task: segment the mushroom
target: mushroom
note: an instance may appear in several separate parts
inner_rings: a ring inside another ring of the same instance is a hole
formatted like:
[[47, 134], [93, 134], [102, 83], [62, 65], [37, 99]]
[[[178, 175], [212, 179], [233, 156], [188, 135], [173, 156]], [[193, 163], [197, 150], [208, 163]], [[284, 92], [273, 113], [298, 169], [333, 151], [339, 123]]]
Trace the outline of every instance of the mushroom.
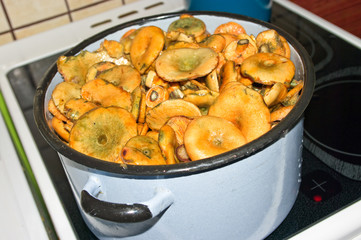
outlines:
[[203, 47], [208, 47], [214, 50], [214, 51], [218, 53], [222, 52], [226, 45], [226, 41], [225, 37], [219, 34], [214, 34], [209, 36], [199, 43], [200, 46]]
[[284, 119], [289, 113], [293, 108], [294, 106], [292, 105], [290, 106], [284, 106], [279, 108], [271, 113], [271, 122], [274, 123], [278, 122]]
[[60, 56], [57, 61], [57, 67], [59, 72], [62, 76], [66, 82], [72, 82], [80, 85], [84, 85], [86, 81], [87, 74], [90, 67], [99, 62], [107, 61], [108, 62], [112, 62], [118, 65], [123, 64], [129, 64], [129, 61], [125, 58], [122, 57], [118, 59], [110, 57], [108, 53], [104, 49], [104, 51], [89, 52], [84, 50], [79, 53], [78, 55], [74, 56]]
[[67, 101], [64, 106], [64, 112], [67, 118], [73, 120], [71, 121], [75, 121], [78, 119], [84, 114], [89, 111], [99, 106], [82, 98], [74, 98]]
[[74, 98], [80, 98], [81, 96], [81, 86], [75, 83], [71, 82], [61, 82], [55, 87], [52, 93], [51, 98], [55, 106], [56, 106], [60, 113], [64, 114], [64, 106], [67, 101]]
[[205, 83], [207, 87], [208, 88], [213, 91], [218, 92], [219, 92], [220, 84], [220, 80], [217, 73], [216, 69], [215, 68], [212, 72], [207, 75], [205, 79]]
[[238, 35], [246, 32], [242, 25], [239, 24], [235, 22], [228, 22], [223, 24], [222, 24], [217, 27], [214, 32], [214, 34], [221, 33], [226, 33], [234, 35]]
[[169, 94], [167, 90], [161, 86], [154, 86], [148, 90], [146, 94], [146, 105], [151, 108], [155, 107], [155, 106], [164, 101], [169, 99]]
[[175, 49], [165, 50], [157, 59], [155, 63], [155, 68], [158, 75], [163, 79], [170, 82], [174, 82], [183, 81], [200, 77], [204, 76], [208, 74], [217, 66], [218, 62], [218, 54], [213, 50], [209, 48], [179, 48]]
[[50, 99], [48, 103], [48, 111], [55, 117], [61, 120], [66, 122], [69, 121], [71, 120], [69, 119], [62, 113], [61, 113], [54, 103], [52, 99]]
[[184, 135], [184, 144], [188, 155], [192, 161], [198, 160], [214, 156], [223, 153], [241, 146], [246, 143], [246, 139], [241, 131], [231, 122], [227, 120], [220, 117], [210, 116], [204, 116], [197, 118], [190, 122]]
[[108, 82], [104, 80], [100, 79], [95, 79], [82, 86], [81, 91], [81, 96], [86, 100], [100, 105], [104, 107], [114, 106], [118, 106], [123, 108], [127, 110], [131, 110], [131, 94], [121, 88], [119, 88]]
[[146, 115], [146, 121], [149, 127], [154, 130], [159, 130], [171, 117], [176, 116], [183, 116], [196, 117], [201, 116], [201, 112], [197, 106], [189, 102], [179, 99], [172, 99], [162, 102], [153, 108], [148, 111]]
[[117, 65], [98, 74], [97, 77], [107, 81], [118, 87], [121, 87], [128, 92], [132, 92], [135, 88], [139, 86], [141, 82], [141, 78], [140, 74], [136, 69], [129, 65]]
[[147, 26], [140, 29], [135, 36], [132, 42], [130, 49], [130, 55], [131, 61], [135, 68], [142, 74], [150, 67], [153, 62], [158, 56], [163, 49], [165, 41], [164, 33], [159, 27], [153, 26]]
[[173, 128], [168, 125], [164, 125], [159, 131], [158, 142], [159, 146], [162, 151], [164, 157], [165, 157], [167, 165], [168, 164], [173, 164], [178, 163], [178, 160], [177, 160], [175, 151], [177, 147], [177, 142], [176, 135], [173, 129]]
[[120, 42], [113, 40], [109, 40], [105, 39], [102, 43], [100, 47], [100, 49], [104, 49], [109, 55], [110, 57], [115, 58], [119, 58], [124, 55], [124, 47]]
[[251, 78], [255, 82], [260, 83], [266, 85], [272, 85], [277, 82], [283, 83], [287, 85], [290, 83], [294, 76], [295, 72], [295, 66], [291, 60], [287, 58], [277, 54], [271, 53], [258, 53], [246, 58], [241, 66], [241, 73], [243, 76]]
[[85, 82], [88, 82], [97, 78], [98, 75], [104, 71], [105, 71], [116, 66], [116, 64], [112, 62], [104, 61], [102, 62], [100, 62], [96, 63], [89, 68], [87, 73], [86, 76]]
[[169, 26], [167, 31], [168, 33], [173, 32], [179, 32], [191, 36], [195, 38], [200, 36], [204, 34], [206, 30], [206, 26], [204, 22], [201, 20], [190, 15], [188, 17], [184, 16], [172, 22]]
[[229, 82], [223, 89], [213, 105], [210, 106], [208, 115], [213, 116], [221, 117], [234, 123], [242, 132], [248, 143], [270, 130], [270, 112], [268, 108], [265, 104], [261, 95], [254, 90], [245, 86], [239, 82]]
[[251, 37], [246, 34], [240, 34], [239, 36], [238, 34], [238, 39], [231, 42], [230, 42], [224, 50], [223, 53], [226, 59], [226, 60], [230, 60], [234, 61], [239, 65], [247, 58], [257, 53], [257, 49], [256, 45], [254, 41]]
[[284, 84], [277, 82], [264, 94], [264, 100], [267, 106], [270, 107], [275, 105], [282, 101], [286, 96], [287, 92], [287, 88]]
[[86, 113], [76, 121], [70, 132], [69, 141], [69, 146], [78, 151], [89, 156], [108, 161], [115, 161], [121, 150], [129, 139], [137, 135], [137, 125], [131, 113], [124, 109], [119, 107], [107, 107], [109, 108], [99, 107]]
[[184, 135], [184, 133], [188, 125], [192, 120], [192, 118], [191, 117], [181, 116], [173, 116], [175, 117], [171, 117], [165, 124], [169, 126], [174, 130], [178, 145], [183, 145]]
[[295, 86], [290, 90], [288, 92], [285, 97], [282, 101], [282, 103], [285, 107], [286, 106], [294, 105], [298, 100], [300, 92], [303, 88], [304, 84], [304, 81], [302, 80], [300, 80], [296, 86]]
[[288, 43], [285, 38], [278, 34], [276, 30], [272, 29], [270, 29], [262, 32], [257, 35], [256, 39], [256, 43], [258, 48], [258, 52], [275, 53], [281, 55], [285, 57], [290, 58], [290, 49]]
[[139, 110], [138, 123], [145, 123], [147, 109], [146, 102], [146, 96], [145, 92], [141, 91], [141, 97], [140, 101]]
[[179, 162], [190, 162], [191, 160], [188, 155], [186, 150], [184, 144], [183, 145], [179, 145], [176, 149], [176, 156]]
[[232, 82], [236, 82], [238, 81], [238, 77], [239, 75], [236, 69], [236, 65], [234, 61], [226, 61], [226, 62], [223, 66], [220, 73], [221, 77], [221, 85], [219, 91], [223, 91], [222, 90], [227, 83]]
[[51, 125], [56, 133], [64, 140], [67, 142], [69, 141], [69, 132], [73, 124], [71, 123], [73, 122], [66, 122], [57, 118], [58, 117], [53, 117], [51, 121]]
[[202, 107], [208, 107], [213, 104], [216, 98], [218, 97], [219, 93], [214, 91], [208, 90], [199, 90], [195, 91], [193, 90], [184, 95], [183, 100], [190, 102], [201, 108]]
[[130, 111], [136, 120], [138, 120], [140, 113], [141, 105], [142, 95], [142, 91], [140, 86], [136, 87], [131, 94], [131, 109]]
[[160, 148], [157, 141], [150, 137], [146, 136], [135, 136], [129, 139], [129, 140], [123, 148], [120, 153], [120, 158], [117, 159], [117, 162], [134, 165], [160, 165], [167, 164], [163, 156]]
[[138, 123], [137, 125], [137, 129], [138, 135], [146, 135], [147, 131], [148, 133], [149, 128], [147, 124], [145, 123]]

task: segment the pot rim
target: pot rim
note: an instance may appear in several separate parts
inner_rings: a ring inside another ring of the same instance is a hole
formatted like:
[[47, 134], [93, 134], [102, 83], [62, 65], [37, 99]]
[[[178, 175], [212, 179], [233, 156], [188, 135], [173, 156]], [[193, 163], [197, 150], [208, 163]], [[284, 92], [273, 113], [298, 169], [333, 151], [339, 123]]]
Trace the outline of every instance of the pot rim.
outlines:
[[164, 19], [176, 17], [182, 14], [187, 13], [196, 16], [213, 16], [224, 17], [251, 22], [271, 29], [275, 29], [281, 35], [292, 45], [300, 56], [302, 64], [304, 67], [304, 87], [298, 101], [287, 117], [266, 133], [260, 137], [238, 148], [216, 156], [205, 159], [189, 162], [170, 165], [128, 165], [125, 167], [118, 163], [109, 162], [90, 157], [75, 150], [66, 145], [50, 128], [45, 118], [45, 111], [44, 104], [46, 91], [51, 81], [57, 72], [57, 67], [56, 62], [50, 67], [42, 79], [36, 91], [34, 99], [34, 119], [41, 134], [52, 148], [62, 155], [73, 161], [90, 168], [116, 174], [142, 176], [151, 176], [162, 175], [166, 176], [185, 175], [198, 173], [222, 167], [244, 159], [262, 150], [275, 142], [287, 134], [301, 119], [305, 110], [309, 103], [313, 93], [315, 82], [315, 74], [313, 64], [309, 55], [302, 45], [292, 36], [282, 29], [268, 22], [237, 14], [211, 11], [183, 11], [181, 12], [167, 13], [155, 15], [130, 21], [110, 28], [94, 35], [78, 44], [63, 55], [68, 56], [75, 55], [87, 46], [94, 42], [103, 38], [108, 35], [127, 27], [134, 25], [139, 25]]

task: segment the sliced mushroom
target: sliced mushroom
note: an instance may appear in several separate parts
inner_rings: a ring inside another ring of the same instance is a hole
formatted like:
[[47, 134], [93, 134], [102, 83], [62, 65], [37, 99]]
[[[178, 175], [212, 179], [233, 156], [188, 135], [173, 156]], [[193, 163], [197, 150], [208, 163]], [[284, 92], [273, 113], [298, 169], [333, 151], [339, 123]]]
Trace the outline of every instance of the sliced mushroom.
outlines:
[[255, 82], [267, 85], [272, 85], [278, 82], [288, 85], [294, 77], [295, 71], [295, 66], [291, 60], [287, 58], [277, 54], [271, 53], [258, 53], [246, 58], [241, 66], [241, 72], [243, 76], [251, 78]]
[[165, 81], [159, 77], [155, 71], [153, 70], [149, 70], [146, 74], [144, 82], [145, 86], [148, 86], [146, 87], [150, 88], [154, 86], [161, 86], [165, 88], [169, 88], [169, 82]]
[[155, 107], [149, 110], [146, 115], [146, 121], [149, 127], [154, 130], [159, 130], [171, 117], [176, 116], [185, 116], [194, 117], [201, 116], [201, 112], [197, 106], [189, 102], [179, 99], [173, 100], [167, 100], [161, 103]]
[[70, 133], [69, 142], [69, 146], [80, 152], [92, 157], [93, 157], [108, 161], [115, 161], [123, 147], [129, 139], [137, 135], [137, 125], [132, 114], [122, 108], [116, 107], [105, 108], [101, 107], [89, 111], [76, 121]]
[[162, 78], [167, 81], [172, 82], [184, 81], [189, 79], [193, 79], [204, 76], [208, 74], [217, 66], [218, 62], [218, 54], [210, 48], [200, 48], [196, 49], [190, 48], [179, 48], [177, 49], [165, 50], [157, 59], [155, 63], [155, 68], [158, 75]]
[[184, 135], [184, 144], [188, 155], [192, 161], [198, 160], [214, 156], [223, 153], [241, 146], [246, 143], [246, 139], [241, 131], [231, 122], [225, 119], [220, 117], [210, 116], [204, 116], [197, 118], [190, 122]]
[[248, 142], [252, 141], [270, 130], [270, 112], [268, 108], [265, 104], [261, 95], [253, 89], [249, 88], [238, 82], [230, 82], [223, 89], [213, 105], [209, 109], [208, 115], [213, 116], [221, 117], [234, 123], [242, 132]]
[[169, 94], [167, 90], [161, 86], [154, 86], [148, 90], [146, 94], [146, 105], [151, 108], [155, 107], [155, 106], [164, 101], [169, 99]]
[[150, 137], [146, 136], [135, 136], [129, 139], [129, 140], [121, 151], [120, 156], [119, 162], [121, 161], [126, 164], [137, 165], [160, 165], [167, 164], [163, 156], [160, 148], [157, 141]]
[[142, 27], [135, 36], [132, 42], [130, 50], [130, 57], [133, 64], [136, 69], [142, 74], [150, 67], [153, 62], [158, 56], [163, 49], [165, 41], [164, 33], [159, 27], [153, 26]]

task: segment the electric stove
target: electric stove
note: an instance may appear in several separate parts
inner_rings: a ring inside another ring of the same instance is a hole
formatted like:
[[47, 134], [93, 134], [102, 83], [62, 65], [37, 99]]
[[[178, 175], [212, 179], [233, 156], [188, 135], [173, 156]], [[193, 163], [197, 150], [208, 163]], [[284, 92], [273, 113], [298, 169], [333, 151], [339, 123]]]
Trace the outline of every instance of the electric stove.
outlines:
[[[285, 30], [296, 38], [305, 47], [314, 62], [317, 78], [315, 92], [305, 115], [304, 143], [301, 188], [294, 206], [284, 221], [267, 239], [308, 239], [312, 238], [331, 239], [353, 239], [361, 233], [361, 222], [358, 217], [361, 213], [361, 141], [359, 137], [361, 132], [361, 102], [358, 91], [361, 86], [361, 40], [288, 1], [273, 1], [271, 22]], [[1, 69], [1, 89], [6, 105], [2, 110], [7, 127], [14, 142], [16, 150], [29, 185], [48, 237], [52, 239], [60, 238], [67, 239], [96, 239], [82, 219], [60, 161], [57, 154], [45, 141], [37, 130], [33, 117], [33, 97], [37, 85], [48, 68], [62, 54], [73, 45], [100, 29], [91, 29], [82, 35], [76, 31], [82, 23], [90, 25], [94, 22], [89, 20], [75, 23], [38, 36], [3, 47], [10, 54], [14, 48], [18, 50], [15, 54], [20, 54], [21, 58], [10, 58]], [[159, 3], [155, 1], [145, 1], [149, 5], [154, 5], [164, 9], [155, 9], [146, 13], [140, 11], [139, 5], [133, 5], [138, 13], [128, 18], [133, 18], [162, 12], [184, 10], [184, 5], [172, 1]], [[51, 41], [64, 33], [76, 35], [73, 39], [65, 39], [62, 44], [49, 44], [47, 41]], [[100, 18], [112, 16], [108, 14], [97, 16], [91, 20], [102, 22]], [[43, 45], [36, 40], [44, 38], [47, 43]], [[119, 23], [119, 13], [114, 10], [113, 14], [117, 16], [118, 20], [115, 24]], [[121, 10], [131, 12], [130, 7]], [[120, 21], [130, 20], [126, 18]]]

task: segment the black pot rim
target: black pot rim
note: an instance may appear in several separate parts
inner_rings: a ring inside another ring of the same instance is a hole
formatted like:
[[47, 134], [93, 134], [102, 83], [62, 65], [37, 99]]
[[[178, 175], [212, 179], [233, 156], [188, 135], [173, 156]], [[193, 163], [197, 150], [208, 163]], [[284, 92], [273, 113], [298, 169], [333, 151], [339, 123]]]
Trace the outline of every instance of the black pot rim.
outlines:
[[205, 159], [191, 162], [170, 165], [142, 166], [128, 165], [125, 167], [119, 164], [100, 160], [83, 154], [69, 147], [51, 130], [46, 122], [44, 104], [46, 91], [52, 79], [57, 72], [56, 62], [51, 66], [41, 81], [36, 91], [34, 99], [34, 117], [39, 130], [42, 135], [51, 147], [59, 153], [73, 161], [92, 169], [116, 174], [140, 176], [172, 176], [193, 174], [206, 171], [225, 166], [244, 159], [260, 151], [269, 146], [287, 134], [301, 119], [305, 110], [309, 103], [313, 93], [315, 82], [315, 74], [312, 61], [308, 53], [296, 39], [282, 29], [270, 23], [246, 16], [230, 13], [207, 11], [192, 11], [190, 12], [180, 12], [160, 14], [130, 21], [116, 26], [101, 32], [83, 41], [67, 52], [63, 55], [70, 56], [76, 54], [90, 44], [110, 34], [125, 28], [136, 24], [140, 25], [154, 21], [179, 16], [180, 14], [187, 13], [197, 16], [207, 15], [225, 17], [252, 22], [275, 30], [281, 34], [296, 50], [300, 56], [304, 69], [304, 87], [301, 95], [298, 101], [288, 116], [273, 128], [261, 137], [241, 147], [220, 155]]

